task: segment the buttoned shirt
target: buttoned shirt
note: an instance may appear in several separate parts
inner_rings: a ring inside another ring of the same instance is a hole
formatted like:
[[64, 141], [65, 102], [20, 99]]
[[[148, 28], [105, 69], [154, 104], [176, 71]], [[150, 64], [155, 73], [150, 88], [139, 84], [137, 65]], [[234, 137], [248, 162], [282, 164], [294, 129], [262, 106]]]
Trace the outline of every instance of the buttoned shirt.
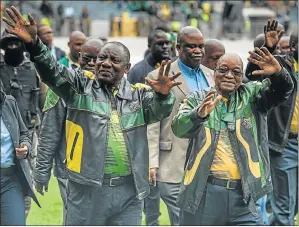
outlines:
[[11, 138], [10, 134], [2, 118], [1, 116], [1, 168], [7, 168], [15, 164], [14, 163], [13, 161], [14, 159], [14, 147], [13, 142]]
[[179, 67], [186, 82], [190, 93], [196, 91], [204, 90], [205, 88], [209, 87], [208, 83], [200, 67], [193, 69], [187, 66], [179, 59], [178, 62]]

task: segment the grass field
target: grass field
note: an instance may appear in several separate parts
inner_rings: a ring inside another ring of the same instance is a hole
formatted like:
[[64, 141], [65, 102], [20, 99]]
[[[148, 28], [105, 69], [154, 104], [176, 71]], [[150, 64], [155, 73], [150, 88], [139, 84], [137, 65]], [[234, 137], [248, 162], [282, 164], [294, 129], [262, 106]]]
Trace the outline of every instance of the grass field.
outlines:
[[[49, 189], [47, 193], [43, 196], [36, 192], [37, 197], [42, 207], [43, 208], [39, 208], [33, 201], [27, 220], [27, 225], [62, 225], [62, 203], [58, 186], [56, 178], [52, 177], [49, 185]], [[160, 212], [162, 213], [159, 219], [160, 225], [170, 225], [167, 209], [162, 200], [160, 206]], [[144, 217], [142, 224], [145, 225]]]

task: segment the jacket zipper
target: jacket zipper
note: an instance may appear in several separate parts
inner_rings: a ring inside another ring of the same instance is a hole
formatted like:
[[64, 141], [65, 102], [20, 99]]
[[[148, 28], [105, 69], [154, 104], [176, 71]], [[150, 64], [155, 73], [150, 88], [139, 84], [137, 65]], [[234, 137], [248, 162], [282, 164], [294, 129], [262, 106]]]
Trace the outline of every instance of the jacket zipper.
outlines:
[[72, 147], [72, 149], [70, 155], [70, 160], [73, 160], [74, 151], [76, 146], [77, 141], [79, 136], [79, 132], [76, 132], [76, 133]]
[[245, 186], [244, 188], [244, 183], [243, 170], [241, 169], [239, 156], [238, 155], [236, 151], [236, 147], [234, 146], [238, 146], [237, 143], [237, 142], [233, 136], [232, 138], [232, 131], [229, 130], [229, 137], [232, 147], [234, 153], [237, 160], [237, 165], [238, 165], [241, 177], [242, 190], [243, 192], [243, 200], [246, 205], [247, 203], [247, 198], [244, 198], [245, 197], [246, 197], [245, 193], [244, 192]]
[[[125, 132], [127, 131], [123, 130], [122, 130], [124, 141], [125, 139], [125, 144], [127, 151], [129, 159], [130, 166], [131, 168], [131, 172], [134, 180], [134, 184], [137, 194], [138, 192], [138, 191], [136, 183], [137, 181], [136, 182], [136, 177], [134, 173], [134, 170], [132, 162], [130, 153], [128, 147], [128, 141], [127, 141]], [[117, 113], [119, 117], [121, 116], [120, 113], [119, 109], [117, 108], [117, 104], [116, 107]], [[140, 198], [139, 193], [137, 196], [138, 200]], [[120, 123], [121, 125], [121, 122]]]

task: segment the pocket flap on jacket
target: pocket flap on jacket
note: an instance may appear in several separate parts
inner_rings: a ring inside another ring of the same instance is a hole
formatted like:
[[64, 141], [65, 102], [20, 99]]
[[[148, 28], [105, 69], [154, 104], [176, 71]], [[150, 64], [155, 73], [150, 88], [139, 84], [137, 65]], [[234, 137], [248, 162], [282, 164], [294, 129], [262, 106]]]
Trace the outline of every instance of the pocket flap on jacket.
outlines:
[[163, 141], [165, 142], [161, 142], [159, 143], [160, 149], [160, 150], [171, 151], [172, 147], [172, 141]]

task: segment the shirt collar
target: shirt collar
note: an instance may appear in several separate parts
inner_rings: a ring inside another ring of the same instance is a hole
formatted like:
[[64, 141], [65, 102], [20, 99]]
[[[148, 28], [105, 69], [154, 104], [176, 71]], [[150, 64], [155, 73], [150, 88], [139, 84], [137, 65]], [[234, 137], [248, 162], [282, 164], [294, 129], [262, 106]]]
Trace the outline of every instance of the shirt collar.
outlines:
[[69, 55], [67, 56], [66, 57], [69, 62], [69, 66], [72, 68], [76, 68], [81, 66], [79, 64], [72, 61]]
[[186, 65], [179, 59], [178, 60], [179, 68], [183, 71], [187, 72], [188, 74], [188, 76], [192, 74], [192, 72], [196, 72], [196, 73], [200, 72], [201, 68], [200, 70], [200, 66], [194, 69], [193, 69]]
[[56, 61], [56, 52], [55, 47], [56, 46], [52, 45], [51, 50], [52, 55], [55, 59]]

